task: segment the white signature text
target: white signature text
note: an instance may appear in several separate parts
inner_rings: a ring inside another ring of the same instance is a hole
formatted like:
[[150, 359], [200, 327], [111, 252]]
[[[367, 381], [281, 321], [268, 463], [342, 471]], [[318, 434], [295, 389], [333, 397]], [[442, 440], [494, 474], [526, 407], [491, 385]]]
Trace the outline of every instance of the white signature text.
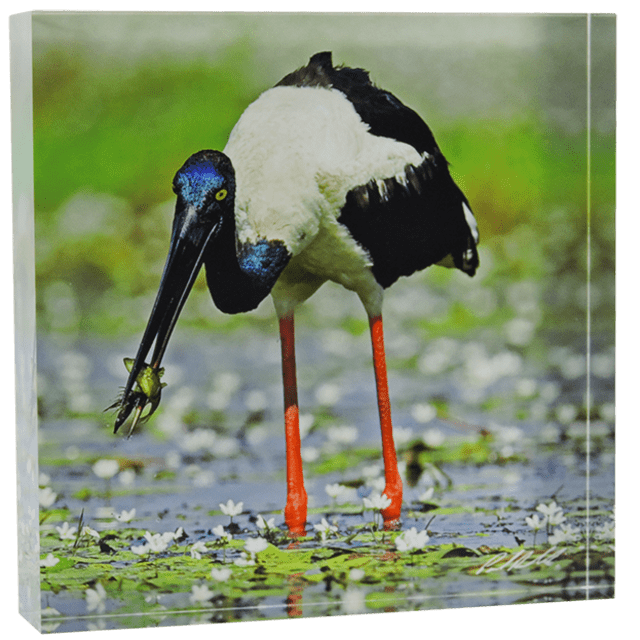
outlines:
[[526, 551], [522, 550], [514, 554], [509, 554], [505, 552], [499, 554], [491, 558], [476, 571], [476, 575], [498, 571], [512, 571], [522, 569], [534, 565], [544, 565], [549, 566], [563, 554], [563, 551], [554, 546], [542, 554], [534, 557], [534, 551], [530, 550]]

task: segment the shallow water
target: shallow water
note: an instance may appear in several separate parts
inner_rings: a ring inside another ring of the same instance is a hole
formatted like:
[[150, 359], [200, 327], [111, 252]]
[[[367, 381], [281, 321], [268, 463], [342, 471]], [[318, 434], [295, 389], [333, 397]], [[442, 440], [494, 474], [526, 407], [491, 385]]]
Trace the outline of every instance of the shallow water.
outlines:
[[[576, 579], [581, 591], [564, 572], [540, 582], [530, 579], [529, 570], [473, 573], [470, 569], [500, 554], [533, 549], [533, 532], [524, 520], [542, 503], [556, 502], [587, 543], [612, 515], [614, 492], [613, 426], [610, 420], [613, 382], [603, 378], [591, 423], [591, 450], [586, 457], [586, 427], [579, 402], [583, 377], [565, 378], [555, 369], [542, 370], [522, 358], [517, 374], [475, 376], [487, 354], [480, 353], [478, 362], [460, 360], [437, 375], [426, 375], [416, 366], [390, 367], [390, 381], [401, 472], [405, 476], [413, 445], [420, 440], [442, 448], [457, 442], [473, 447], [489, 432], [491, 456], [481, 461], [460, 458], [433, 464], [421, 457], [422, 473], [412, 487], [406, 481], [401, 529], [427, 529], [431, 551], [454, 543], [464, 565], [446, 565], [420, 579], [404, 564], [382, 582], [301, 582], [292, 576], [240, 601], [220, 597], [195, 605], [185, 593], [145, 590], [146, 600], [163, 611], [123, 612], [124, 601], [110, 594], [99, 610], [89, 611], [85, 590], [42, 590], [42, 606], [57, 610], [46, 630], [59, 631], [226, 620], [501, 604], [539, 600], [613, 596], [612, 575], [608, 567], [585, 591], [582, 572]], [[193, 336], [177, 338], [167, 359], [162, 410], [131, 439], [112, 434], [110, 414], [98, 414], [94, 406], [107, 406], [126, 375], [120, 358], [135, 351], [135, 342], [123, 346], [99, 342], [65, 344], [41, 338], [38, 353], [43, 395], [40, 426], [40, 471], [58, 497], [51, 509], [68, 508], [71, 526], [83, 512], [83, 523], [99, 533], [129, 527], [158, 534], [183, 527], [186, 537], [156, 559], [185, 554], [199, 539], [210, 545], [205, 563], [230, 563], [242, 556], [239, 548], [211, 551], [217, 538], [211, 529], [230, 523], [218, 503], [243, 501], [243, 513], [233, 518], [237, 540], [257, 536], [256, 515], [274, 519], [276, 529], [283, 527], [282, 507], [285, 501], [284, 458], [278, 342], [266, 336], [246, 334], [194, 341]], [[372, 511], [362, 511], [362, 498], [382, 490], [378, 422], [366, 336], [341, 336], [356, 348], [338, 356], [323, 338], [303, 328], [298, 337], [298, 354], [306, 483], [309, 499], [308, 534], [324, 517], [339, 529], [335, 539], [308, 538], [299, 549], [335, 549], [337, 553], [369, 552], [385, 541], [348, 538], [373, 519]], [[120, 472], [109, 481], [96, 477], [91, 465], [102, 458], [118, 459]], [[51, 530], [62, 523], [45, 517], [43, 524], [43, 558], [51, 547]], [[328, 471], [317, 465], [349, 451], [346, 468]], [[127, 524], [115, 522], [112, 513], [136, 508], [135, 519]], [[326, 486], [344, 482], [351, 487], [335, 500], [328, 496]], [[559, 548], [576, 566], [576, 545]], [[131, 567], [115, 555], [102, 558], [113, 566]], [[538, 551], [546, 546], [547, 533], [537, 532]], [[440, 406], [439, 414], [424, 409], [435, 398]], [[589, 463], [591, 492], [587, 496], [585, 475]], [[470, 349], [462, 343], [454, 345], [458, 355]], [[429, 488], [435, 489], [431, 499], [420, 499]], [[287, 549], [285, 537], [276, 546]]]

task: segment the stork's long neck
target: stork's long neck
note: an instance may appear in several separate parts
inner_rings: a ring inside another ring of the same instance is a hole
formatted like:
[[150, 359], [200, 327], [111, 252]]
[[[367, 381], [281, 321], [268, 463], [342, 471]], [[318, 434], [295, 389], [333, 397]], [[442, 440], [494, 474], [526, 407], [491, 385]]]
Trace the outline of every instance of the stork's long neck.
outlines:
[[259, 304], [270, 292], [278, 277], [291, 257], [283, 241], [260, 239], [255, 243], [240, 244], [237, 238], [235, 218], [230, 208], [221, 219], [219, 231], [208, 248], [205, 258], [205, 267], [208, 286], [215, 304], [224, 313], [236, 313], [249, 311], [256, 308]]

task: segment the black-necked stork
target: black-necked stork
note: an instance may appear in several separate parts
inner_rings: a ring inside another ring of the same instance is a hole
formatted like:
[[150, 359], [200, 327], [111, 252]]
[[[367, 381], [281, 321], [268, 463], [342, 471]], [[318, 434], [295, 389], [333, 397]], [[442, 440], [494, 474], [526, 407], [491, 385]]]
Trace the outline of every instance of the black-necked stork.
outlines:
[[[116, 431], [133, 411], [135, 424], [148, 402], [153, 413], [160, 399], [160, 363], [177, 320], [202, 264], [214, 304], [225, 313], [252, 311], [270, 292], [279, 321], [284, 391], [287, 479], [286, 523], [292, 535], [304, 534], [307, 510], [300, 445], [294, 338], [294, 310], [328, 280], [338, 283], [359, 295], [369, 318], [381, 430], [386, 486], [384, 492], [391, 503], [382, 513], [386, 528], [394, 526], [401, 514], [402, 490], [393, 437], [383, 337], [382, 312], [383, 291], [401, 277], [435, 264], [457, 268], [472, 276], [478, 265], [478, 229], [468, 201], [449, 174], [448, 165], [429, 128], [419, 116], [390, 93], [373, 85], [366, 70], [333, 66], [331, 52], [314, 54], [308, 65], [288, 75], [248, 107], [232, 131], [224, 152], [206, 150], [193, 154], [177, 172], [172, 183], [177, 199], [169, 252], [153, 309], [118, 407]], [[145, 361], [154, 340], [155, 346], [150, 366]]]

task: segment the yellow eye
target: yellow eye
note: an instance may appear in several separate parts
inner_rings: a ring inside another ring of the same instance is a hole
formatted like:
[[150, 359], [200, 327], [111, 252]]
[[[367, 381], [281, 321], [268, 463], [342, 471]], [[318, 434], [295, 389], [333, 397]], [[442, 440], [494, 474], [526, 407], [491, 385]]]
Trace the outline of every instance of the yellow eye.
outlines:
[[227, 190], [223, 189], [220, 189], [215, 195], [216, 200], [220, 201], [224, 199], [227, 195]]

